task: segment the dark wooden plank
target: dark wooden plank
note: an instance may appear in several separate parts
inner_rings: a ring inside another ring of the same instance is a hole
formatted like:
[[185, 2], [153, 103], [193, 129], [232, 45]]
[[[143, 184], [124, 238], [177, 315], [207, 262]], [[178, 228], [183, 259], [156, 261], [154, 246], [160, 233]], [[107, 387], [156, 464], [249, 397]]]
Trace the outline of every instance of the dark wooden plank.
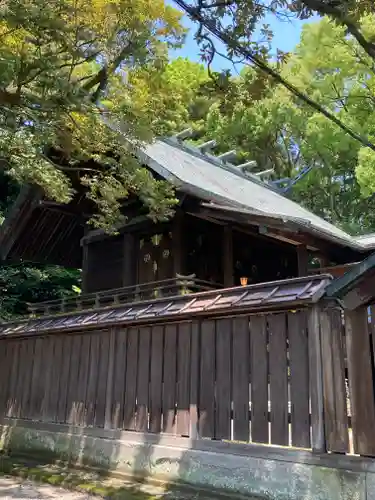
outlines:
[[200, 323], [197, 321], [193, 321], [191, 329], [191, 353], [190, 376], [190, 429], [189, 434], [191, 439], [198, 439], [198, 403], [200, 367], [199, 351], [200, 329]]
[[227, 225], [223, 227], [223, 265], [224, 287], [230, 287], [234, 286], [233, 263], [233, 235], [232, 226]]
[[191, 323], [180, 323], [178, 327], [177, 339], [178, 343], [177, 354], [177, 434], [183, 436], [189, 436], [190, 426], [190, 365], [191, 343]]
[[164, 326], [154, 326], [151, 331], [151, 362], [150, 385], [150, 431], [154, 433], [161, 433], [162, 402], [162, 384], [163, 362], [164, 332]]
[[0, 387], [0, 417], [6, 416], [7, 402], [8, 389], [10, 378], [10, 366], [11, 354], [12, 350], [10, 346], [10, 341], [2, 339], [0, 346], [0, 354], [1, 358], [0, 363], [0, 378], [1, 382]]
[[89, 335], [91, 335], [90, 344], [90, 357], [89, 364], [88, 381], [86, 397], [86, 426], [93, 426], [95, 422], [95, 412], [97, 396], [97, 387], [99, 371], [100, 355], [100, 337], [101, 333], [94, 332]]
[[250, 358], [250, 348], [249, 321], [248, 317], [238, 317], [233, 319], [233, 351], [232, 360], [233, 382], [233, 439], [239, 441], [249, 441], [249, 404], [250, 396], [249, 392]]
[[127, 330], [124, 328], [120, 328], [117, 332], [115, 355], [114, 380], [113, 397], [113, 411], [112, 424], [115, 429], [123, 428], [124, 408], [124, 396], [125, 386], [126, 364], [127, 342]]
[[201, 352], [200, 375], [200, 387], [199, 410], [199, 434], [204, 437], [209, 437], [213, 438], [215, 434], [214, 423], [215, 425], [215, 337], [215, 320], [203, 320], [201, 326]]
[[109, 354], [108, 358], [107, 381], [106, 397], [105, 406], [105, 428], [112, 428], [112, 405], [113, 401], [114, 379], [115, 357], [115, 352], [117, 332], [116, 328], [112, 328], [109, 333]]
[[300, 245], [298, 247], [297, 245], [297, 250], [298, 272], [298, 276], [302, 277], [308, 275], [308, 269], [309, 257], [307, 247], [304, 245]]
[[251, 361], [250, 365], [251, 375], [251, 440], [254, 442], [265, 443], [269, 443], [268, 414], [268, 373], [267, 342], [266, 318], [263, 316], [251, 316], [250, 323]]
[[31, 408], [30, 413], [30, 417], [34, 420], [39, 420], [41, 415], [41, 405], [43, 394], [43, 382], [40, 380], [44, 377], [43, 370], [43, 362], [42, 358], [43, 344], [43, 339], [37, 338], [35, 342], [33, 369], [31, 385], [31, 400], [30, 404]]
[[11, 356], [12, 362], [10, 372], [10, 378], [8, 399], [7, 414], [8, 417], [16, 417], [17, 409], [16, 393], [18, 372], [19, 358], [21, 343], [20, 341], [12, 341], [12, 347]]
[[136, 267], [137, 263], [136, 258], [136, 242], [133, 233], [125, 233], [123, 241], [124, 247], [123, 270], [123, 286], [130, 286], [136, 284]]
[[77, 381], [78, 381], [80, 362], [82, 339], [82, 335], [74, 335], [72, 338], [72, 345], [70, 365], [68, 388], [67, 394], [66, 415], [66, 419], [69, 424], [73, 425], [77, 424], [78, 391]]
[[65, 335], [63, 338], [63, 351], [61, 367], [61, 371], [59, 383], [57, 413], [57, 422], [62, 423], [67, 423], [67, 399], [69, 384], [70, 362], [73, 343], [73, 337], [69, 335]]
[[60, 384], [60, 379], [62, 374], [63, 352], [63, 335], [58, 336], [54, 337], [54, 355], [53, 360], [52, 375], [51, 377], [53, 382], [51, 390], [50, 401], [51, 412], [53, 416], [53, 421], [58, 423], [58, 404], [60, 396], [59, 390]]
[[[325, 434], [328, 450], [339, 452], [346, 452], [349, 446], [348, 437], [348, 426], [346, 402], [345, 373], [345, 368], [343, 340], [341, 317], [341, 312], [336, 309], [331, 309], [325, 308], [320, 314], [322, 353], [324, 407], [325, 429]], [[337, 303], [333, 305], [337, 309]]]
[[231, 349], [232, 327], [232, 319], [221, 319], [216, 322], [216, 397], [215, 420], [215, 438], [220, 439], [231, 439]]
[[[173, 219], [172, 226], [172, 247], [173, 269], [173, 275], [181, 274], [183, 275], [185, 271], [184, 252], [184, 234], [183, 229], [184, 215], [181, 210], [177, 210]], [[161, 279], [160, 277], [157, 279]]]
[[136, 406], [136, 395], [138, 359], [138, 329], [132, 327], [128, 332], [128, 340], [127, 357], [126, 368], [125, 391], [124, 414], [124, 428], [127, 430], [135, 430]]
[[82, 290], [83, 294], [88, 293], [89, 289], [89, 271], [90, 273], [89, 264], [89, 248], [87, 243], [85, 242], [82, 246]]
[[50, 336], [44, 339], [43, 352], [43, 368], [44, 386], [43, 397], [41, 407], [41, 419], [45, 422], [53, 422], [53, 415], [50, 406], [50, 402], [51, 390], [53, 390], [53, 386], [54, 382], [52, 379], [52, 375], [54, 351], [54, 345], [55, 341], [54, 337]]
[[82, 336], [82, 339], [80, 361], [78, 377], [77, 384], [77, 394], [76, 417], [76, 425], [85, 425], [86, 419], [86, 400], [88, 381], [89, 366], [90, 352], [90, 348], [91, 334], [86, 334]]
[[15, 396], [15, 416], [20, 419], [22, 412], [22, 405], [23, 397], [24, 383], [27, 373], [26, 373], [27, 341], [26, 339], [22, 339], [20, 342], [18, 365], [17, 383], [15, 391], [16, 395]]
[[22, 402], [23, 410], [22, 418], [30, 419], [31, 417], [30, 410], [31, 412], [31, 385], [34, 359], [35, 355], [35, 349], [36, 339], [30, 338], [27, 343], [27, 368], [26, 372], [27, 374], [24, 383], [23, 404]]
[[95, 426], [100, 427], [104, 427], [105, 421], [106, 400], [108, 367], [110, 347], [110, 331], [105, 330], [100, 332], [100, 344], [98, 374], [97, 394], [96, 401]]
[[174, 434], [176, 431], [176, 416], [175, 412], [176, 398], [176, 383], [177, 377], [176, 373], [177, 351], [177, 330], [176, 325], [166, 325], [165, 330], [164, 357], [163, 380], [163, 431], [167, 433]]
[[148, 429], [149, 394], [149, 378], [150, 356], [150, 327], [143, 327], [139, 329], [139, 360], [138, 365], [137, 388], [137, 401], [136, 424], [136, 430], [142, 432], [146, 432]]
[[369, 335], [368, 329], [367, 308], [362, 307], [354, 311], [347, 311], [345, 315], [346, 340], [347, 350], [349, 382], [351, 401], [352, 424], [353, 430], [354, 452], [363, 455], [371, 456], [375, 456], [375, 436], [374, 432], [375, 424], [375, 407], [373, 387], [373, 379], [371, 361]]
[[320, 328], [322, 309], [318, 306], [313, 306], [308, 313], [308, 337], [310, 388], [311, 410], [311, 446], [313, 451], [319, 453], [326, 452], [324, 429], [323, 390], [323, 374], [321, 346], [321, 328]]
[[287, 354], [286, 323], [286, 318], [285, 314], [276, 314], [267, 316], [269, 328], [269, 361], [270, 383], [271, 417], [271, 443], [285, 446], [289, 445], [288, 419], [288, 377]]
[[291, 403], [292, 445], [297, 447], [310, 448], [310, 429], [309, 406], [309, 368], [307, 328], [307, 321], [305, 312], [300, 311], [288, 314], [288, 332], [289, 344], [290, 366], [290, 385]]

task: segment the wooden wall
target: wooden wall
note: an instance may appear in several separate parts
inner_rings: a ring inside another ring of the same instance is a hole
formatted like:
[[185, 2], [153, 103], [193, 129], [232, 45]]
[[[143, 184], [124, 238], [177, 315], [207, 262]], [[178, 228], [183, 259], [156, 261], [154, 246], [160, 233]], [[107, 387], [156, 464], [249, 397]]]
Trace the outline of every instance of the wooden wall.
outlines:
[[84, 253], [86, 257], [84, 261], [84, 292], [88, 293], [122, 287], [124, 282], [124, 278], [123, 274], [125, 254], [124, 241], [124, 236], [120, 235], [87, 244]]
[[[0, 358], [0, 403], [1, 413], [9, 417], [147, 432], [251, 442], [311, 448], [311, 426], [315, 421], [310, 413], [311, 383], [314, 378], [314, 369], [310, 369], [307, 314], [301, 311], [273, 314], [204, 319], [165, 324], [114, 328], [83, 333], [57, 334], [41, 337], [1, 340]], [[313, 426], [313, 440], [316, 433]]]

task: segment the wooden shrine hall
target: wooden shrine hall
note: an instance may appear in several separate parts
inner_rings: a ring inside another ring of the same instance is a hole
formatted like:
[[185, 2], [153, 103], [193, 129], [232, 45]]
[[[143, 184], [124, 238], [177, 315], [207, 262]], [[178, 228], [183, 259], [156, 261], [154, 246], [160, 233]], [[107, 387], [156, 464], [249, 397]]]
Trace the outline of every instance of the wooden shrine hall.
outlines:
[[367, 257], [375, 247], [375, 238], [353, 237], [284, 196], [277, 188], [240, 166], [235, 166], [218, 157], [206, 154], [202, 149], [189, 147], [179, 138], [157, 139], [138, 153], [139, 160], [157, 177], [166, 179], [174, 184], [179, 202], [174, 215], [168, 222], [157, 224], [151, 221], [138, 199], [130, 198], [124, 202], [122, 210], [127, 222], [112, 235], [100, 230], [89, 230], [86, 223], [90, 210], [87, 199], [78, 193], [70, 204], [62, 205], [46, 200], [39, 189], [29, 186], [23, 188], [0, 230], [0, 246], [2, 259], [53, 264], [82, 269], [82, 295], [70, 301], [46, 303], [32, 306], [33, 312], [42, 313], [105, 305], [115, 303], [169, 296], [281, 280], [318, 273], [343, 274], [350, 265]]

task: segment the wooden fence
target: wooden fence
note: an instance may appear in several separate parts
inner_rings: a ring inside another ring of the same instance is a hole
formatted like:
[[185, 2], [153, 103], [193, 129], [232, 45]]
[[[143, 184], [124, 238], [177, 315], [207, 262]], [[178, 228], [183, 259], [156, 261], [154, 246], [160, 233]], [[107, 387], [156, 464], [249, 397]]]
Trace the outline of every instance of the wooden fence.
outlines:
[[372, 306], [370, 314], [368, 307], [362, 307], [356, 310], [343, 312], [340, 308], [322, 309], [320, 313], [322, 348], [322, 363], [324, 383], [324, 410], [325, 432], [328, 451], [342, 453], [353, 453], [368, 456], [375, 456], [375, 401], [374, 397], [375, 379], [374, 375], [375, 371], [374, 357], [375, 310]]
[[308, 448], [322, 448], [322, 409], [319, 396], [320, 356], [316, 313], [311, 310], [219, 318], [203, 318], [192, 321], [126, 328], [118, 327], [100, 331], [57, 334], [35, 337], [2, 340], [0, 367], [2, 381], [0, 403], [3, 413], [8, 417], [91, 426], [195, 437], [242, 441]]
[[320, 304], [293, 311], [287, 308], [278, 312], [239, 313], [232, 316], [200, 317], [161, 323], [146, 322], [127, 327], [119, 326], [98, 330], [27, 335], [0, 339], [0, 408], [2, 416], [81, 426], [91, 426], [184, 436], [298, 447], [321, 452], [348, 453], [375, 456], [374, 337], [375, 313], [369, 317], [367, 308], [345, 313], [329, 304]]

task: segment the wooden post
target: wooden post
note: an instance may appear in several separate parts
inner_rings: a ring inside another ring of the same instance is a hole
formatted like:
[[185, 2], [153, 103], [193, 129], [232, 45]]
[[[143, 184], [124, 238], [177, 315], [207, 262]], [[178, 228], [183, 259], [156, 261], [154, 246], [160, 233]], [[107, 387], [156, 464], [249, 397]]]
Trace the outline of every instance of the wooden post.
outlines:
[[353, 311], [347, 311], [345, 315], [347, 351], [348, 362], [349, 384], [351, 399], [352, 420], [354, 448], [355, 453], [370, 456], [375, 456], [375, 438], [374, 434], [375, 422], [375, 408], [373, 378], [369, 335], [368, 314], [367, 307], [361, 307]]
[[310, 387], [311, 407], [311, 415], [312, 437], [311, 444], [313, 452], [322, 453], [326, 451], [324, 428], [323, 397], [323, 372], [321, 346], [320, 318], [319, 316], [321, 312], [319, 306], [313, 306], [308, 313], [308, 340]]
[[232, 226], [226, 225], [223, 229], [223, 269], [224, 283], [224, 287], [230, 287], [234, 286], [233, 265], [233, 237]]
[[89, 260], [89, 251], [88, 244], [84, 243], [83, 242], [82, 255], [82, 293], [88, 293], [88, 288]]
[[131, 286], [136, 284], [136, 272], [137, 264], [136, 260], [135, 243], [135, 236], [131, 233], [124, 233], [123, 246], [124, 251], [123, 258], [123, 286]]
[[308, 274], [308, 253], [307, 249], [305, 245], [298, 245], [297, 248], [298, 271], [298, 276], [303, 277], [307, 276]]
[[184, 265], [183, 242], [183, 213], [177, 209], [172, 223], [172, 245], [173, 267], [173, 274], [175, 278], [177, 274], [184, 275]]

